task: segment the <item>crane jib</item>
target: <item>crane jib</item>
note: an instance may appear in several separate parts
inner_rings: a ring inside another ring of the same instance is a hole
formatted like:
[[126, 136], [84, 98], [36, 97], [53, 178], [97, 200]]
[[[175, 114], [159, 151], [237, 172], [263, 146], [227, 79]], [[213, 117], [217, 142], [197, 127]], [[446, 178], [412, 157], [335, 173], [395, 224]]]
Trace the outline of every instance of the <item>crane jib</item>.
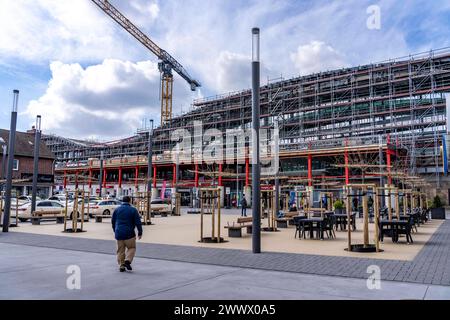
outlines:
[[166, 65], [165, 68], [169, 67], [168, 66], [181, 76], [184, 80], [188, 82], [191, 87], [191, 90], [195, 91], [197, 87], [202, 86], [198, 81], [191, 78], [190, 76], [181, 64], [167, 52], [159, 47], [147, 36], [129, 20], [116, 8], [107, 0], [90, 0], [93, 2], [104, 12], [121, 26], [154, 54]]

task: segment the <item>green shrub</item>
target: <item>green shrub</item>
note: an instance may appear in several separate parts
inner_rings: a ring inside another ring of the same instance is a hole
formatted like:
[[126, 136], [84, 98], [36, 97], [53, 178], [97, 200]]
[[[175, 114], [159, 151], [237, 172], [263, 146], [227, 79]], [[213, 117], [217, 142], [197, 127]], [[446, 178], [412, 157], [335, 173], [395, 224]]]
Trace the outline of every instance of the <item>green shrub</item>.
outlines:
[[343, 209], [344, 207], [344, 203], [340, 200], [336, 200], [334, 203], [334, 208], [337, 209]]
[[443, 206], [441, 199], [437, 194], [433, 199], [433, 201], [431, 207], [432, 208], [442, 208]]

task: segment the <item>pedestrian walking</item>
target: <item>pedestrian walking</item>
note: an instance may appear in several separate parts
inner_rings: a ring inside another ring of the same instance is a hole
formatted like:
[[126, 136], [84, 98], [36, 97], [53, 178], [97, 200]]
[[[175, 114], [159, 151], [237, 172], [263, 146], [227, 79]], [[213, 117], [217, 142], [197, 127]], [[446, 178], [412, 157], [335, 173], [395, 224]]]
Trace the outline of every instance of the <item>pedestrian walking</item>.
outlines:
[[241, 205], [242, 207], [241, 212], [241, 216], [246, 217], [247, 215], [246, 216], [247, 201], [245, 197], [245, 195], [243, 195], [243, 197], [241, 201]]
[[141, 239], [143, 232], [141, 218], [136, 208], [130, 205], [131, 199], [128, 195], [122, 198], [123, 204], [114, 211], [111, 222], [112, 222], [112, 227], [115, 234], [115, 238], [117, 242], [117, 259], [120, 272], [127, 270], [131, 271], [132, 269], [131, 264], [136, 252], [136, 238], [135, 229], [138, 229], [138, 239]]

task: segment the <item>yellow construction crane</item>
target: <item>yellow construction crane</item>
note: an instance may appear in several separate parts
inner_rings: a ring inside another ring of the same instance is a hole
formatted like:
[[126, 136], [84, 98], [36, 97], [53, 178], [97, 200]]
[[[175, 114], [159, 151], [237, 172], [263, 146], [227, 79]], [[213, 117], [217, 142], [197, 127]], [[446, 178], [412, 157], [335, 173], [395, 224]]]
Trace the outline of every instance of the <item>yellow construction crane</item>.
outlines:
[[93, 2], [104, 12], [154, 54], [158, 57], [159, 60], [158, 67], [161, 74], [161, 93], [160, 97], [161, 105], [161, 125], [164, 125], [170, 122], [172, 118], [172, 104], [173, 78], [172, 69], [190, 84], [192, 92], [202, 85], [199, 82], [190, 77], [190, 76], [181, 64], [177, 61], [168, 53], [157, 45], [145, 34], [130, 21], [116, 8], [107, 0], [90, 0]]

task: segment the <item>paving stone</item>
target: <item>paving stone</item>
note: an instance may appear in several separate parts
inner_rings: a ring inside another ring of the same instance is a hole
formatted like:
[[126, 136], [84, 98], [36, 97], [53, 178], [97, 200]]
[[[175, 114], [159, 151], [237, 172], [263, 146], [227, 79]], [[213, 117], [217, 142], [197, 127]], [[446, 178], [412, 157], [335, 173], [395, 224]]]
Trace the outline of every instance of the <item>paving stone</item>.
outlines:
[[[418, 283], [429, 283], [445, 285], [450, 284], [450, 221], [445, 221], [429, 240], [413, 261], [382, 260], [376, 259], [326, 256], [271, 252], [255, 255], [248, 251], [242, 250], [229, 250], [158, 244], [138, 243], [137, 257], [165, 260], [247, 268], [254, 269], [272, 270], [324, 275], [360, 278], [364, 279], [368, 277], [366, 270], [369, 265], [379, 265], [382, 271], [381, 276], [384, 280], [406, 281]], [[0, 242], [50, 248], [99, 253], [114, 254], [115, 248], [114, 241], [105, 240], [85, 239], [11, 232], [0, 236]]]

